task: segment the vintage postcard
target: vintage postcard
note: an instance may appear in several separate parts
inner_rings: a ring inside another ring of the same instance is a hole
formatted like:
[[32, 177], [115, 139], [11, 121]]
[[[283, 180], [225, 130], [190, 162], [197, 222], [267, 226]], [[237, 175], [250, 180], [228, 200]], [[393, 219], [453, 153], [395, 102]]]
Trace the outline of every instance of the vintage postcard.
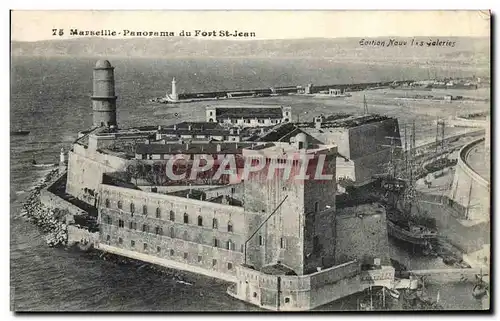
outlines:
[[11, 310], [17, 312], [42, 311], [329, 311], [490, 310], [490, 170], [491, 50], [490, 11], [12, 11], [11, 16], [10, 185], [10, 258]]

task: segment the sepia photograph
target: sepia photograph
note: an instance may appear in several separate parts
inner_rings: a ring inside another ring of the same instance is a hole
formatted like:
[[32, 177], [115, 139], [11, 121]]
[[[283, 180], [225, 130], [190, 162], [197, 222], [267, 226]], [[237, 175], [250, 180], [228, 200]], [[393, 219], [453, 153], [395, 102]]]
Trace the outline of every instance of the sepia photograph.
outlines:
[[128, 10], [34, 11], [10, 10], [10, 310], [16, 312], [335, 312], [490, 311], [491, 224], [491, 12], [487, 10], [395, 11], [192, 11]]

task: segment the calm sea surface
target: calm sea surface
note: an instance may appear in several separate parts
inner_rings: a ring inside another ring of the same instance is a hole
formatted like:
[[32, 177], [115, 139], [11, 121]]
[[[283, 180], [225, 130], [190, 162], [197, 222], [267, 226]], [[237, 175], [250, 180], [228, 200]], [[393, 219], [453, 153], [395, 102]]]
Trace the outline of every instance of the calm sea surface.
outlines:
[[[28, 137], [11, 136], [11, 304], [15, 311], [233, 311], [258, 310], [258, 308], [233, 299], [225, 294], [227, 283], [185, 272], [184, 278], [193, 286], [176, 283], [168, 273], [161, 274], [145, 269], [112, 263], [81, 253], [49, 248], [36, 228], [19, 217], [20, 206], [29, 189], [45, 174], [45, 170], [30, 166], [33, 156], [39, 162], [57, 162], [60, 148], [68, 149], [78, 131], [89, 128], [92, 120], [90, 95], [92, 90], [92, 68], [97, 58], [13, 58], [11, 69], [11, 130], [25, 129], [32, 131]], [[171, 107], [149, 103], [147, 99], [163, 96], [169, 88], [172, 77], [176, 78], [180, 92], [266, 87], [295, 84], [325, 84], [380, 81], [394, 79], [422, 79], [428, 76], [428, 70], [406, 66], [381, 66], [365, 64], [340, 64], [330, 60], [187, 59], [162, 60], [142, 59], [111, 59], [115, 68], [116, 90], [118, 97], [118, 119], [120, 126], [167, 124], [183, 120], [204, 121], [204, 103], [182, 104]], [[372, 111], [399, 117], [401, 122], [417, 121], [421, 141], [432, 139], [432, 121], [437, 116], [448, 116], [469, 109], [487, 110], [489, 105], [419, 106], [391, 106], [381, 101], [381, 93], [368, 93], [367, 97]], [[310, 119], [315, 114], [335, 112], [362, 112], [362, 94], [355, 94], [348, 102], [312, 102], [306, 99], [273, 101], [292, 104], [294, 114]], [[470, 299], [471, 286], [466, 284], [440, 288], [441, 302], [448, 308], [465, 309], [480, 308], [480, 303]], [[413, 257], [404, 248], [391, 244], [392, 256], [413, 268], [443, 266], [439, 260]], [[473, 75], [473, 71], [448, 70], [436, 70], [441, 77]], [[319, 309], [334, 310], [356, 307], [352, 303], [336, 302]], [[271, 99], [262, 101], [273, 103]]]

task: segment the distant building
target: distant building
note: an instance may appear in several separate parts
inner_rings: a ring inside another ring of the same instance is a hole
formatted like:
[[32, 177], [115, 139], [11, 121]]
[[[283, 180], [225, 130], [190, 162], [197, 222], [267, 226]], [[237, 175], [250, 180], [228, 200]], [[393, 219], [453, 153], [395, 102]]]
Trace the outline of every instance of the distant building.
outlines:
[[208, 106], [206, 109], [206, 116], [207, 122], [218, 123], [241, 127], [272, 126], [280, 123], [292, 121], [291, 107], [275, 106], [244, 106], [232, 107]]

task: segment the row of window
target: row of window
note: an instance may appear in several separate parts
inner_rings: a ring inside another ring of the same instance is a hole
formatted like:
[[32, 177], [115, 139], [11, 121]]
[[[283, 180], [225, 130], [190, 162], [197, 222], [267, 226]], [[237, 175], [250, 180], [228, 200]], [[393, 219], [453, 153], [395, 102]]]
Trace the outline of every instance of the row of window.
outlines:
[[[188, 214], [184, 212], [183, 219], [183, 224], [190, 224], [190, 219]], [[203, 217], [200, 215], [198, 215], [197, 220], [197, 226], [204, 226]], [[175, 212], [170, 209], [169, 216], [169, 220], [175, 223]], [[212, 218], [212, 228], [217, 229], [219, 224], [217, 218]], [[227, 224], [227, 232], [233, 232], [233, 225], [230, 220]], [[156, 218], [161, 218], [161, 209], [157, 207], [156, 212]], [[132, 202], [130, 205], [130, 212], [133, 214], [135, 210], [135, 206]], [[143, 207], [143, 214], [147, 216], [147, 207], [145, 204]], [[105, 202], [107, 208], [111, 207], [110, 206], [110, 202], [107, 198]], [[119, 200], [117, 205], [118, 209], [122, 209], [122, 204]], [[108, 217], [108, 220], [112, 219]], [[112, 223], [107, 223], [110, 224]]]
[[[186, 260], [190, 257], [188, 252], [184, 252], [182, 257]], [[230, 270], [233, 268], [233, 264], [229, 261], [227, 264], [227, 269]], [[143, 251], [147, 251], [149, 247], [147, 243], [143, 243]], [[136, 244], [135, 240], [131, 240], [130, 246], [135, 249]], [[174, 249], [170, 249], [169, 252], [170, 256], [174, 256], [176, 254], [175, 253]], [[216, 259], [212, 259], [212, 265], [214, 268], [217, 264], [217, 260]], [[203, 261], [203, 260], [202, 256], [198, 255], [197, 258], [198, 263]], [[157, 246], [156, 249], [156, 253], [161, 253], [161, 247]], [[118, 242], [121, 246], [123, 243], [123, 239], [119, 237]], [[106, 239], [109, 243], [111, 239], [110, 235], [109, 236], [108, 234]]]
[[[227, 240], [224, 248], [228, 250], [232, 250], [232, 251], [236, 250], [236, 245], [232, 240]], [[156, 226], [154, 230], [154, 234], [159, 235], [164, 235], [162, 227]], [[171, 238], [176, 238], [176, 235], [174, 227], [170, 227], [168, 236]], [[219, 239], [215, 238], [214, 237], [212, 245], [214, 247], [221, 247], [222, 245]], [[142, 232], [150, 233], [149, 225], [143, 223], [142, 228]], [[130, 221], [128, 227], [130, 229], [137, 230], [137, 223]], [[125, 222], [119, 218], [118, 223], [119, 228], [125, 228]], [[182, 239], [187, 241], [191, 241], [189, 238], [187, 231], [184, 231]], [[112, 223], [111, 219], [108, 215], [106, 224], [110, 224]], [[240, 250], [243, 251], [243, 244]]]

